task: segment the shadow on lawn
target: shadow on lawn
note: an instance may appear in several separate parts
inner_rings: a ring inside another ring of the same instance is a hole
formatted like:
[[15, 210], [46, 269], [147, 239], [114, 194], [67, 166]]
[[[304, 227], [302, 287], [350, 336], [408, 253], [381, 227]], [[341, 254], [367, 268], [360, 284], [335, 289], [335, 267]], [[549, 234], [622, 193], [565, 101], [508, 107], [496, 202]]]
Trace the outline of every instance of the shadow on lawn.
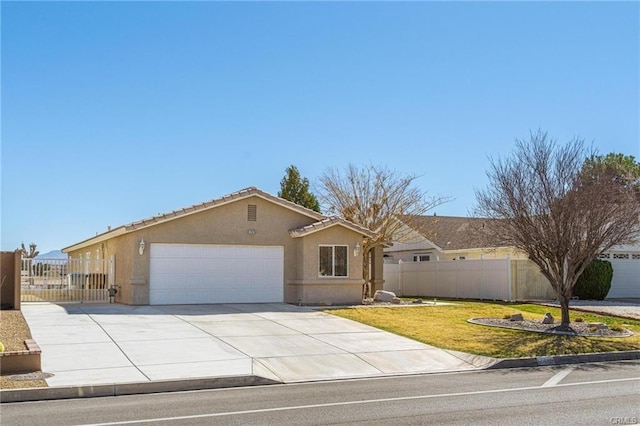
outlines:
[[600, 338], [577, 336], [567, 336], [547, 335], [533, 332], [504, 330], [496, 333], [486, 334], [477, 338], [481, 343], [496, 348], [497, 353], [487, 355], [503, 358], [513, 357], [565, 355], [572, 354], [606, 352], [639, 350], [637, 343], [618, 338]]

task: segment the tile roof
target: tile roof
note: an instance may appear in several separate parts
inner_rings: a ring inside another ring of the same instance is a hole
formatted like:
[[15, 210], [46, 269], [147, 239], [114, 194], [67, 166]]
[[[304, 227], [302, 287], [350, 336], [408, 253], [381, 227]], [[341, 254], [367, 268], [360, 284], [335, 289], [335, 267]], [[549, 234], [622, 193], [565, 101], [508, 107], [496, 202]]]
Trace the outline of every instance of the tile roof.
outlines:
[[507, 245], [502, 243], [490, 234], [488, 226], [496, 222], [495, 220], [483, 218], [457, 217], [444, 216], [406, 216], [405, 223], [418, 232], [427, 239], [443, 250], [456, 250], [476, 248], [487, 248], [504, 247]]

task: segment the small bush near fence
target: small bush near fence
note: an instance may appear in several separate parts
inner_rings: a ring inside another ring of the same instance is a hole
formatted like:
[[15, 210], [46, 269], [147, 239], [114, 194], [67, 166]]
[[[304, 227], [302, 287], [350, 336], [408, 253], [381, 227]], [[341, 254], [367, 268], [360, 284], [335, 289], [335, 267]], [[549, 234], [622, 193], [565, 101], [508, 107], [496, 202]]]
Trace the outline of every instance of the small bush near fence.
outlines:
[[611, 289], [611, 285], [613, 276], [613, 268], [611, 262], [604, 260], [596, 259], [588, 266], [578, 280], [573, 290], [573, 295], [582, 300], [604, 300]]

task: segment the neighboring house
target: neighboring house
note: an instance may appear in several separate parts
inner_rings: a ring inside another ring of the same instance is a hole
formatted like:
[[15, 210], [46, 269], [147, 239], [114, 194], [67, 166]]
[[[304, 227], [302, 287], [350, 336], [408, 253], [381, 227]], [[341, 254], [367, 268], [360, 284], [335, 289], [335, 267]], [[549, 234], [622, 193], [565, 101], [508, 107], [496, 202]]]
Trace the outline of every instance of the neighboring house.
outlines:
[[[508, 257], [514, 260], [528, 259], [525, 254], [517, 250], [491, 238], [485, 230], [490, 219], [461, 217], [431, 216], [415, 216], [411, 221], [412, 227], [408, 228], [402, 241], [394, 241], [393, 246], [384, 248], [384, 263], [460, 260], [489, 259], [503, 259]], [[640, 298], [640, 243], [634, 245], [616, 246], [599, 257], [611, 261], [614, 271], [612, 286], [607, 298]]]
[[359, 251], [364, 239], [374, 235], [368, 230], [338, 217], [329, 217], [251, 187], [213, 200], [118, 227], [63, 249], [71, 258], [90, 263], [92, 259], [109, 259], [114, 266], [109, 279], [118, 290], [115, 302], [135, 305], [158, 304], [246, 303], [283, 302], [292, 303], [359, 303], [362, 297], [362, 256]]
[[491, 238], [484, 229], [490, 219], [461, 217], [435, 216], [414, 216], [411, 220], [411, 227], [405, 231], [402, 241], [394, 241], [393, 246], [384, 248], [384, 257], [385, 263], [391, 263], [419, 261], [454, 260], [501, 258], [526, 259], [526, 255]]

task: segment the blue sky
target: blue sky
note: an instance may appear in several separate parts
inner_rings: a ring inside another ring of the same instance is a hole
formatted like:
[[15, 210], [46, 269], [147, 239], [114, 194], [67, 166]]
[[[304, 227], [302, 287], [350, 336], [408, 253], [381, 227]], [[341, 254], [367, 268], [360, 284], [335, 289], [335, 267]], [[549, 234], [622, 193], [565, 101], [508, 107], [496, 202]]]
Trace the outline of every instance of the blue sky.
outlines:
[[376, 164], [420, 177], [415, 183], [431, 193], [456, 198], [435, 210], [440, 215], [468, 215], [475, 203], [474, 188], [485, 187], [489, 156], [509, 155], [515, 138], [527, 138], [530, 130], [541, 128], [562, 142], [579, 135], [603, 153], [615, 151], [640, 158], [640, 3], [549, 2], [375, 2], [262, 3], [173, 2], [1, 2], [2, 197], [1, 250], [14, 250], [22, 242], [36, 242], [42, 252], [62, 248], [116, 226], [211, 199], [253, 185], [276, 195], [287, 165], [294, 164], [312, 183], [329, 167]]

